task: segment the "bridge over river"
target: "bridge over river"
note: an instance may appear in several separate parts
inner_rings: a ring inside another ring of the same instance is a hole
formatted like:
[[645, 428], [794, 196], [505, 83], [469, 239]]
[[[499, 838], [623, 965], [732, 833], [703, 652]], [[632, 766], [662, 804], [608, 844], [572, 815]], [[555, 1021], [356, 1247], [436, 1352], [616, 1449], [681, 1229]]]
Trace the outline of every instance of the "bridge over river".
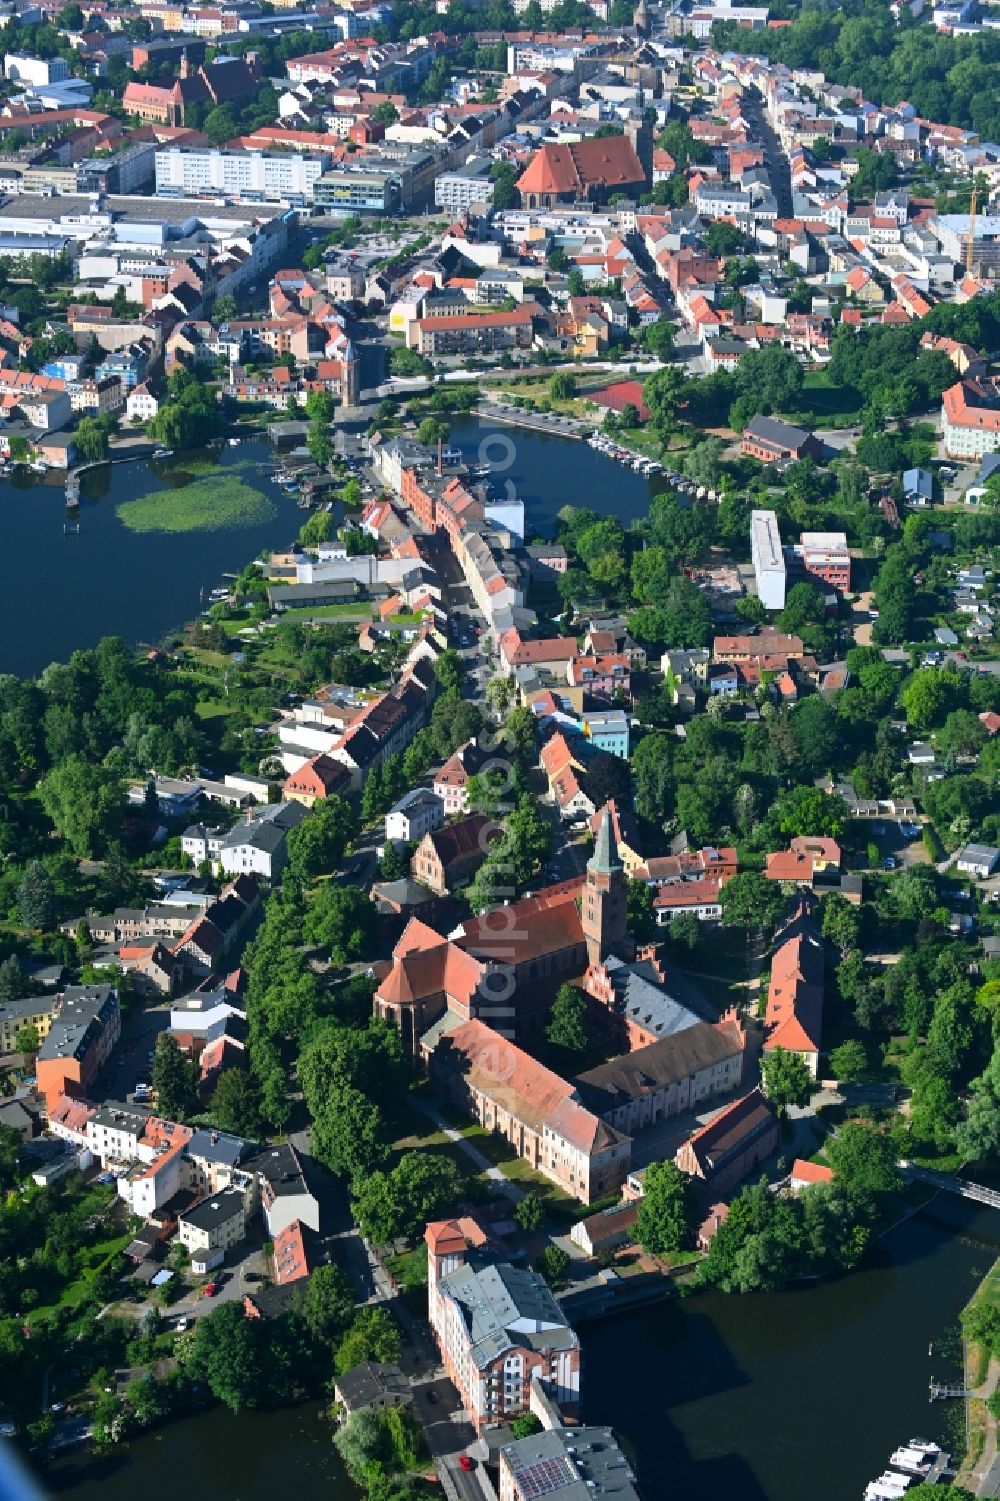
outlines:
[[921, 1167], [903, 1160], [899, 1166], [905, 1176], [914, 1181], [922, 1181], [942, 1191], [955, 1193], [964, 1198], [995, 1208], [1000, 1208], [1000, 1191], [992, 1189], [955, 1175], [941, 1173]]

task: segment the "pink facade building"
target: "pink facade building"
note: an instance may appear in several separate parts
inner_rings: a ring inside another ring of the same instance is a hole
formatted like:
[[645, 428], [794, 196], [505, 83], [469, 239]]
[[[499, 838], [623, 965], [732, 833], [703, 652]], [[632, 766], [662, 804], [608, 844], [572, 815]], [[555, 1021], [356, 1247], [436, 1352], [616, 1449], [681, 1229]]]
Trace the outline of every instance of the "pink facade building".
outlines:
[[462, 1219], [430, 1223], [425, 1232], [428, 1254], [428, 1313], [444, 1366], [478, 1432], [528, 1411], [532, 1378], [540, 1378], [565, 1416], [572, 1419], [580, 1413], [581, 1345], [545, 1281], [532, 1270], [496, 1259], [489, 1251], [484, 1233], [474, 1220]]

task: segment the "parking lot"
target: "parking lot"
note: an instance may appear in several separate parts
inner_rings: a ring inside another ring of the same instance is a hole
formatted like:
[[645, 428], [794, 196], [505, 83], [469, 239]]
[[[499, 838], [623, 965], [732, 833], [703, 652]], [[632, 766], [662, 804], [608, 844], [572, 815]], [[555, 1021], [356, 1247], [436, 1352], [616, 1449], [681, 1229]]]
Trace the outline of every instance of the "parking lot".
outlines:
[[921, 828], [918, 823], [890, 818], [865, 820], [854, 826], [867, 843], [877, 845], [881, 868], [888, 871], [929, 863], [929, 858], [921, 837]]

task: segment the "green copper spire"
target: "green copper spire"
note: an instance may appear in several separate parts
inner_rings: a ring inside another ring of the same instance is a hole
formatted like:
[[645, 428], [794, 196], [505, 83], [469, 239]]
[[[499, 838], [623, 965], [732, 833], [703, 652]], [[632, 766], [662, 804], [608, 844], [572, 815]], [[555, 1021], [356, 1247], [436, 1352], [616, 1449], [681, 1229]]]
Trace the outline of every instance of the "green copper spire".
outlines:
[[622, 870], [623, 866], [619, 858], [613, 829], [611, 812], [609, 806], [605, 805], [596, 835], [594, 852], [588, 863], [588, 869], [597, 874], [609, 874]]

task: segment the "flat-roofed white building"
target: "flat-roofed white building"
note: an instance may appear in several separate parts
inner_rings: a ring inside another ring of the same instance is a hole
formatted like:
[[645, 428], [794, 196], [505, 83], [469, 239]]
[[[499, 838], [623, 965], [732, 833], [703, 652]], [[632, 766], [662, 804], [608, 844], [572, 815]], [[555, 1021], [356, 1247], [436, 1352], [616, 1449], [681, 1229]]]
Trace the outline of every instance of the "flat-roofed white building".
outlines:
[[156, 195], [184, 198], [191, 194], [223, 194], [240, 203], [287, 202], [294, 206], [312, 202], [315, 183], [330, 161], [327, 153], [272, 152], [173, 146], [156, 152]]
[[759, 598], [768, 610], [780, 610], [785, 606], [786, 568], [776, 514], [769, 510], [753, 510], [751, 518], [751, 552]]

